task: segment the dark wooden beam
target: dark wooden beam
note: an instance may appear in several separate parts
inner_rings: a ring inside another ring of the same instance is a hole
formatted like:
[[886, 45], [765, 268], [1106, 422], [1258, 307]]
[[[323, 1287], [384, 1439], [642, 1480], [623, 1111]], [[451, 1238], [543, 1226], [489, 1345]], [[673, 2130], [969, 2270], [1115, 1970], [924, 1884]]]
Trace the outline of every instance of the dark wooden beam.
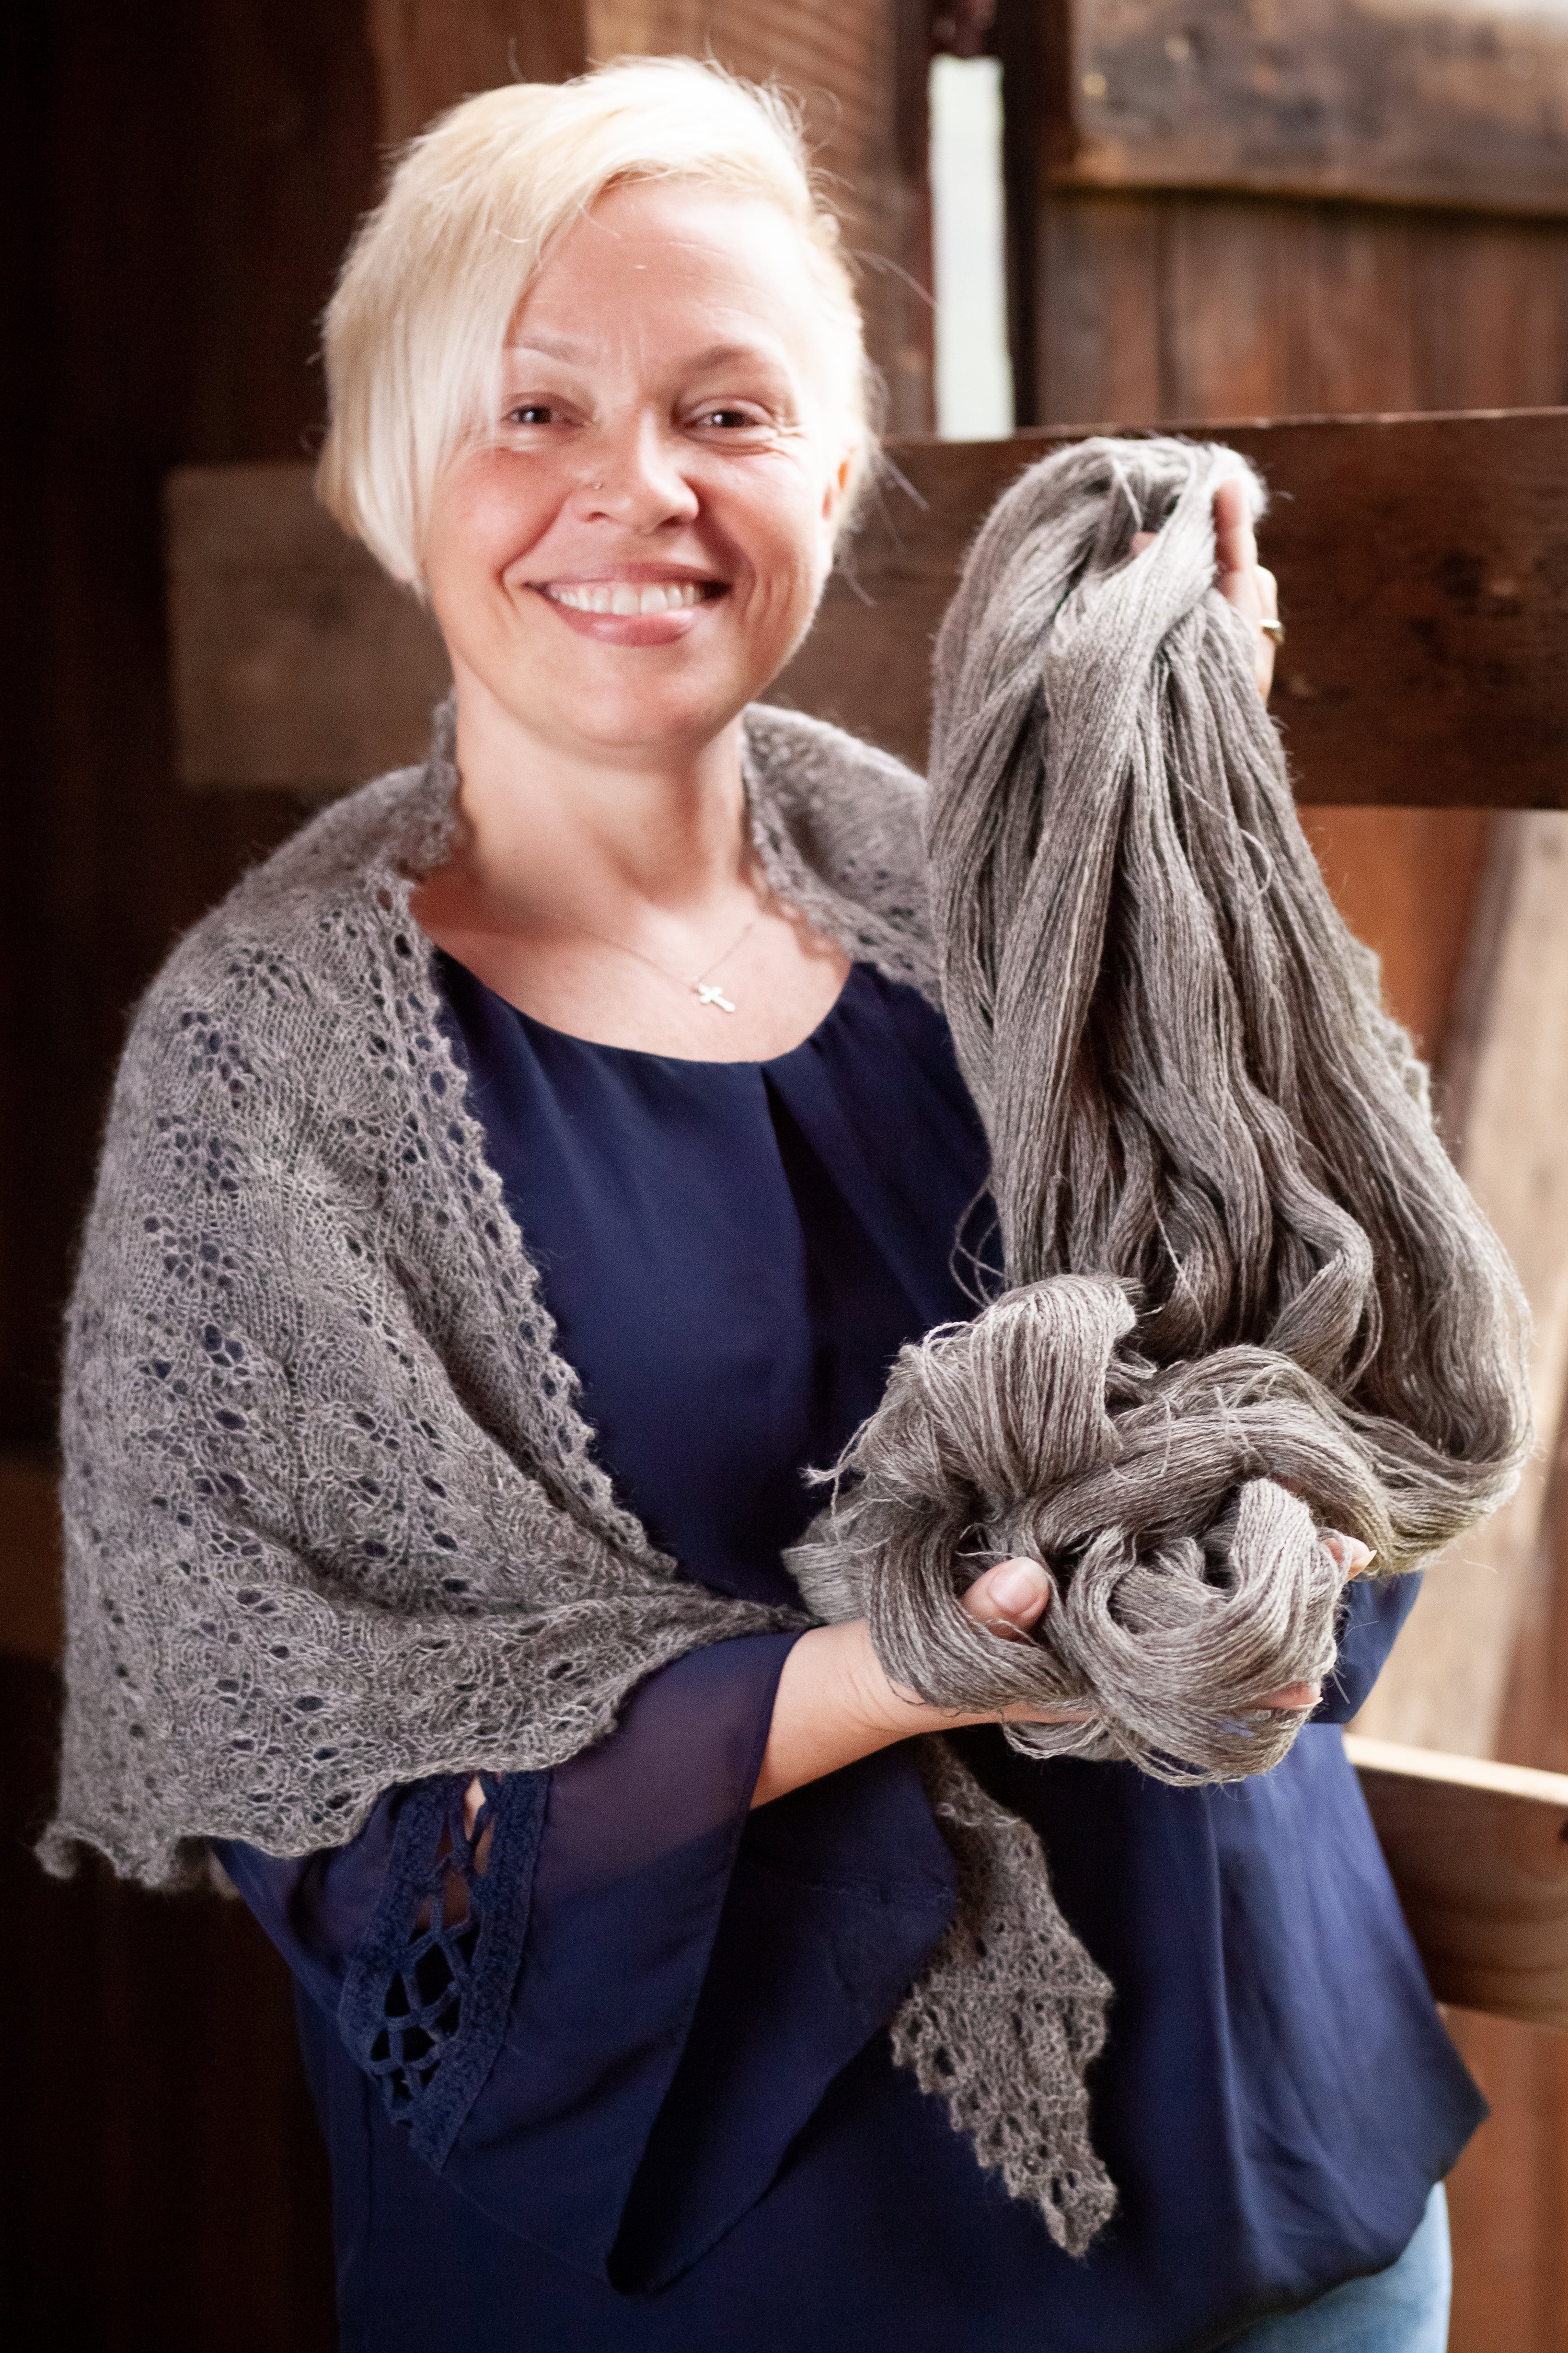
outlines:
[[[1270, 485], [1274, 502], [1262, 533], [1265, 559], [1278, 574], [1288, 633], [1275, 702], [1304, 803], [1568, 807], [1568, 677], [1560, 650], [1568, 638], [1568, 410], [1471, 416], [1313, 419], [1201, 427], [1254, 459]], [[909, 444], [892, 452], [905, 486], [891, 480], [829, 592], [813, 635], [780, 683], [780, 694], [920, 762], [927, 726], [927, 652], [968, 541], [994, 498], [1025, 465], [1081, 428], [981, 444]]]
[[[1274, 492], [1263, 547], [1278, 576], [1289, 631], [1275, 702], [1304, 803], [1568, 807], [1568, 409], [1438, 417], [1296, 420], [1204, 427], [1256, 460]], [[286, 466], [180, 470], [167, 485], [171, 612], [182, 776], [194, 786], [276, 785], [331, 793], [420, 754], [428, 708], [446, 675], [432, 625], [312, 504], [307, 469]], [[774, 689], [775, 698], [828, 717], [920, 765], [925, 754], [930, 646], [969, 540], [994, 498], [1021, 470], [1073, 432], [973, 444], [894, 443], [889, 472], [827, 593], [813, 634]]]
[[1004, 15], [1037, 14], [1054, 28], [1059, 64], [1048, 89], [1047, 167], [1057, 185], [1227, 189], [1557, 216], [1568, 215], [1568, 27], [1556, 11], [1503, 12], [1485, 0], [1006, 0]]
[[171, 655], [180, 776], [195, 786], [242, 786], [271, 783], [326, 795], [421, 755], [428, 738], [430, 707], [447, 691], [449, 674], [440, 638], [423, 609], [315, 504], [309, 465], [285, 462], [175, 470], [165, 485]]

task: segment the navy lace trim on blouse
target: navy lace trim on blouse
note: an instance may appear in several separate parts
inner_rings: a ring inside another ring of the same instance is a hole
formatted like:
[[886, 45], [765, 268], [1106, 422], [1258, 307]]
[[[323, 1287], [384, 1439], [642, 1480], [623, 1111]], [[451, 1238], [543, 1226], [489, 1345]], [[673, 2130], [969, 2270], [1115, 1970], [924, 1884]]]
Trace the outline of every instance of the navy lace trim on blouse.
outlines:
[[[1122, 2189], [1122, 2215], [1084, 2263], [1065, 2259], [890, 2059], [883, 2027], [952, 1914], [953, 1873], [909, 1755], [896, 1747], [748, 1814], [788, 1634], [716, 1644], [647, 1678], [608, 1740], [552, 1774], [492, 1780], [471, 1841], [462, 1828], [463, 1776], [388, 1793], [352, 1846], [283, 1862], [230, 1844], [221, 1857], [300, 1979], [301, 2037], [333, 2157], [344, 2344], [394, 2353], [441, 2331], [482, 2353], [548, 2346], [795, 2353], [821, 2344], [1181, 2353], [1394, 2260], [1481, 2110], [1433, 2011], [1335, 1727], [1360, 1705], [1415, 1593], [1412, 1581], [1352, 1588], [1334, 1689], [1277, 1773], [1232, 1788], [1170, 1791], [1122, 1767], [1029, 1763], [985, 1730], [962, 1736], [974, 1769], [1044, 1835], [1063, 1908], [1118, 1986], [1110, 2046], [1095, 2074], [1097, 2139]], [[532, 1022], [442, 957], [449, 1021], [510, 1205], [536, 1260], [607, 1470], [658, 1540], [708, 1585], [763, 1599], [794, 1599], [780, 1556], [816, 1507], [802, 1470], [829, 1461], [878, 1398], [897, 1346], [971, 1306], [959, 1271], [984, 1240], [984, 1143], [939, 1018], [914, 994], [859, 967], [812, 1039], [767, 1064], [702, 1064], [586, 1044]]]

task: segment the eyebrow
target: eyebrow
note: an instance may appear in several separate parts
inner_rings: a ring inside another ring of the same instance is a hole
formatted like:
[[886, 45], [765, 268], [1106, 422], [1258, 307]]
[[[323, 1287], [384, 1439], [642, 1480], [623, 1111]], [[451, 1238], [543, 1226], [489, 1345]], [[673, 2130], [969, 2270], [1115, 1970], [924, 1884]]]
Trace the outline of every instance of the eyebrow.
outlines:
[[[508, 343], [504, 350], [509, 354], [533, 353], [571, 364], [579, 363], [593, 356], [595, 346], [564, 337], [557, 337], [542, 332], [525, 335]], [[682, 364], [686, 370], [702, 373], [716, 366], [743, 362], [778, 365], [777, 358], [763, 346], [732, 343], [713, 346]]]

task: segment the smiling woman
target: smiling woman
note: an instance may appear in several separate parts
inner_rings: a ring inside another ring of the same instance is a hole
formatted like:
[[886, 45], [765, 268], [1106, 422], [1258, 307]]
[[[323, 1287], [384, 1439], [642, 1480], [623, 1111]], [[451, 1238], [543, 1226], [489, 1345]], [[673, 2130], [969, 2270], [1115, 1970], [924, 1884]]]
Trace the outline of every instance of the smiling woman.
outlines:
[[[784, 1560], [813, 1512], [806, 1472], [832, 1462], [878, 1405], [900, 1347], [973, 1310], [961, 1267], [992, 1279], [985, 1141], [942, 1023], [927, 906], [920, 781], [865, 744], [757, 701], [803, 637], [875, 448], [853, 285], [786, 106], [692, 62], [628, 60], [563, 87], [504, 89], [464, 103], [412, 144], [351, 252], [327, 320], [326, 501], [437, 617], [455, 679], [428, 759], [322, 813], [182, 942], [140, 1008], [121, 1070], [70, 1320], [63, 1431], [72, 1671], [53, 1868], [85, 1841], [152, 1885], [226, 1872], [297, 1971], [301, 2035], [332, 2158], [343, 2341], [350, 2352], [815, 2353], [819, 2347], [1180, 2353], [1333, 2296], [1370, 2353], [1426, 2347], [1398, 2316], [1438, 2310], [1442, 2219], [1427, 2200], [1478, 2111], [1427, 1997], [1335, 1730], [1373, 1679], [1412, 1584], [1352, 1589], [1332, 1695], [1266, 1783], [1174, 1788], [1112, 1765], [1020, 1760], [997, 1728], [1037, 1710], [941, 1711], [889, 1679], [864, 1621], [811, 1624]], [[971, 1553], [967, 1535], [941, 1602], [1016, 1645], [1057, 1622], [1043, 1564]], [[1273, 612], [1244, 504], [1216, 499], [1216, 586], [1253, 625]], [[1300, 1684], [1260, 1704], [1303, 1714], [1319, 1694]]]

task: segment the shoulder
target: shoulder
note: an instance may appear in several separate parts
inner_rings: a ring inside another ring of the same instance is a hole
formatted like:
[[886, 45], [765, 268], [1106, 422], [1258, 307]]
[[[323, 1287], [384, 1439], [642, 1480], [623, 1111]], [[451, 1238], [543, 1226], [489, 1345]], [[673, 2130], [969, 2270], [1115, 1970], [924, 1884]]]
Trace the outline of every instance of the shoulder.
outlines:
[[368, 1013], [384, 990], [379, 973], [406, 926], [407, 875], [431, 861], [449, 819], [450, 789], [437, 760], [383, 776], [321, 811], [241, 879], [176, 944], [145, 991], [132, 1025], [132, 1039], [151, 1030], [189, 1027], [206, 1008], [227, 1016], [280, 1016], [310, 1001], [356, 1003]]
[[797, 860], [836, 896], [913, 940], [929, 938], [925, 839], [925, 782], [895, 757], [823, 721], [773, 706], [752, 705], [744, 715], [747, 768], [759, 836], [779, 856]]

